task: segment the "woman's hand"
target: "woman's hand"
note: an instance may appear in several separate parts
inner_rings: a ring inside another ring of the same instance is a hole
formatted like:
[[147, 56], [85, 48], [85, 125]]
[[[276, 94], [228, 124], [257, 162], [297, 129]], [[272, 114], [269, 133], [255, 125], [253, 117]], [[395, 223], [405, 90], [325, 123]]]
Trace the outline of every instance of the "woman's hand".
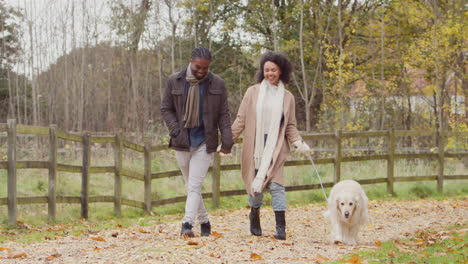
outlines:
[[264, 180], [265, 179], [257, 176], [256, 176], [253, 181], [251, 187], [252, 193], [260, 193], [262, 192], [262, 188]]
[[293, 143], [293, 144], [295, 148], [294, 150], [298, 152], [307, 152], [311, 150], [309, 146], [302, 140], [298, 140], [294, 142]]
[[221, 146], [221, 145], [222, 144], [218, 145], [216, 152], [217, 152], [221, 155], [219, 156], [232, 156], [232, 154], [230, 150], [223, 149]]

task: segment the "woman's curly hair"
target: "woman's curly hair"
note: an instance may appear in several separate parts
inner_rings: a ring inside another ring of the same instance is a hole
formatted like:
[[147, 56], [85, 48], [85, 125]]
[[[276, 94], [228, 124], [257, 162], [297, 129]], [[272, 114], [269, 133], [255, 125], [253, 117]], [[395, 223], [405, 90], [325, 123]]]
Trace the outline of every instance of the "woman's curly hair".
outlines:
[[292, 64], [286, 55], [282, 53], [272, 52], [271, 53], [270, 51], [263, 54], [260, 60], [260, 68], [256, 75], [257, 81], [257, 83], [261, 83], [263, 81], [264, 77], [264, 66], [267, 61], [273, 62], [274, 63], [279, 67], [281, 71], [280, 80], [285, 84], [289, 83], [291, 73], [292, 73], [293, 68]]

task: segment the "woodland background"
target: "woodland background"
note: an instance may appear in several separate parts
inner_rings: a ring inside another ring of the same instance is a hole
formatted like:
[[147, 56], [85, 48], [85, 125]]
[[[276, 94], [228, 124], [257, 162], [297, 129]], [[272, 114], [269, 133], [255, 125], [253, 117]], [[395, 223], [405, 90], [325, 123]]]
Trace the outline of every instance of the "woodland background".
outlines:
[[345, 130], [422, 129], [467, 130], [468, 100], [466, 26], [468, 22], [465, 1], [460, 0], [227, 0], [39, 0], [0, 0], [0, 121], [5, 123], [7, 118], [16, 118], [18, 123], [40, 125], [57, 124], [59, 129], [68, 131], [139, 132], [163, 132], [164, 128], [159, 109], [166, 78], [171, 74], [187, 67], [191, 50], [200, 44], [213, 51], [211, 70], [225, 79], [233, 119], [247, 87], [253, 84], [259, 58], [265, 50], [281, 51], [289, 56], [295, 67], [293, 78], [288, 87], [296, 97], [298, 123], [301, 130], [326, 132], [341, 129]]

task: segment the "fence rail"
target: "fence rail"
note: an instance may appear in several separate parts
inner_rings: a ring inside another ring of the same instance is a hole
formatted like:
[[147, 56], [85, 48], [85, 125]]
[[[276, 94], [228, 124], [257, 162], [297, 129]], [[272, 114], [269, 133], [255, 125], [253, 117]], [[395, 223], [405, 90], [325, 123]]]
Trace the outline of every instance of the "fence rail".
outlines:
[[[16, 120], [11, 119], [5, 124], [0, 122], [0, 132], [7, 132], [8, 141], [7, 161], [0, 161], [0, 169], [8, 170], [7, 197], [0, 198], [0, 205], [8, 205], [8, 225], [15, 226], [17, 221], [17, 204], [48, 204], [48, 215], [50, 222], [56, 218], [56, 203], [81, 204], [81, 217], [88, 218], [88, 209], [89, 203], [114, 203], [114, 214], [120, 216], [122, 205], [139, 208], [151, 213], [152, 207], [185, 201], [186, 196], [181, 196], [156, 200], [151, 200], [153, 190], [151, 188], [151, 181], [157, 179], [181, 176], [180, 170], [153, 172], [151, 168], [152, 152], [165, 151], [169, 148], [163, 145], [151, 146], [147, 141], [142, 145], [126, 140], [119, 134], [112, 136], [98, 136], [85, 132], [81, 134], [69, 133], [57, 130], [56, 126], [42, 127], [16, 124]], [[364, 179], [358, 180], [362, 185], [387, 183], [387, 193], [394, 193], [394, 182], [437, 181], [437, 190], [442, 192], [444, 180], [468, 180], [468, 175], [444, 175], [444, 158], [468, 158], [468, 151], [453, 153], [444, 152], [444, 143], [446, 138], [451, 136], [468, 137], [468, 131], [458, 132], [432, 131], [404, 131], [400, 130], [353, 132], [343, 132], [339, 130], [334, 133], [310, 134], [302, 136], [306, 140], [319, 140], [330, 139], [334, 144], [334, 158], [319, 158], [315, 160], [315, 164], [334, 164], [333, 182], [326, 182], [322, 185], [326, 188], [331, 187], [341, 179], [341, 163], [377, 160], [387, 160], [387, 176], [383, 178]], [[48, 183], [48, 192], [47, 196], [17, 197], [17, 180], [16, 173], [17, 169], [45, 169], [49, 170]], [[40, 135], [49, 135], [49, 161], [17, 161], [17, 134]], [[356, 156], [343, 156], [342, 141], [352, 138], [362, 138], [385, 137], [387, 141], [387, 153]], [[394, 175], [394, 161], [409, 158], [437, 159], [438, 163], [437, 175], [427, 175], [404, 177]], [[212, 176], [212, 192], [201, 194], [205, 198], [211, 198], [214, 206], [219, 206], [220, 197], [239, 195], [245, 194], [245, 190], [220, 190], [222, 171], [240, 170], [240, 164], [221, 164], [220, 156], [215, 154], [213, 165], [210, 169]], [[406, 137], [408, 136], [435, 136], [437, 144], [436, 152], [415, 153], [405, 154], [396, 152], [395, 142], [397, 137]], [[56, 194], [56, 182], [57, 172], [80, 173], [82, 178], [81, 196], [61, 196]], [[57, 139], [82, 143], [82, 165], [72, 165], [57, 163]], [[89, 196], [89, 189], [90, 173], [114, 173], [114, 196]], [[91, 167], [91, 143], [112, 143], [114, 155], [114, 166]], [[138, 201], [122, 198], [122, 177], [127, 177], [144, 182], [144, 201]], [[144, 173], [139, 172], [123, 167], [123, 149], [129, 149], [143, 154], [144, 166]], [[286, 191], [292, 191], [311, 190], [320, 188], [320, 184], [309, 184], [307, 185], [286, 186]], [[302, 166], [311, 164], [309, 160], [286, 161], [285, 166]], [[242, 138], [235, 142], [240, 143]]]

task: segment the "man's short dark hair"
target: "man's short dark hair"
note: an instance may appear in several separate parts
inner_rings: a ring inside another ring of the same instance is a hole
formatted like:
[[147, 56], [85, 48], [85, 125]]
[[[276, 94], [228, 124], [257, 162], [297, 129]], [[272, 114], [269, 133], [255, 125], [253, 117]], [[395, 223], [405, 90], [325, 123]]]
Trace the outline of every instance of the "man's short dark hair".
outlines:
[[196, 47], [198, 48], [193, 49], [191, 55], [191, 59], [203, 59], [212, 61], [211, 60], [211, 53], [207, 48], [203, 47]]
[[286, 55], [282, 53], [272, 52], [269, 51], [262, 55], [261, 59], [260, 60], [260, 68], [256, 75], [257, 79], [257, 83], [261, 83], [263, 81], [264, 77], [264, 66], [267, 61], [273, 62], [274, 63], [279, 67], [281, 71], [280, 80], [285, 84], [289, 83], [291, 73], [293, 68], [292, 64]]

